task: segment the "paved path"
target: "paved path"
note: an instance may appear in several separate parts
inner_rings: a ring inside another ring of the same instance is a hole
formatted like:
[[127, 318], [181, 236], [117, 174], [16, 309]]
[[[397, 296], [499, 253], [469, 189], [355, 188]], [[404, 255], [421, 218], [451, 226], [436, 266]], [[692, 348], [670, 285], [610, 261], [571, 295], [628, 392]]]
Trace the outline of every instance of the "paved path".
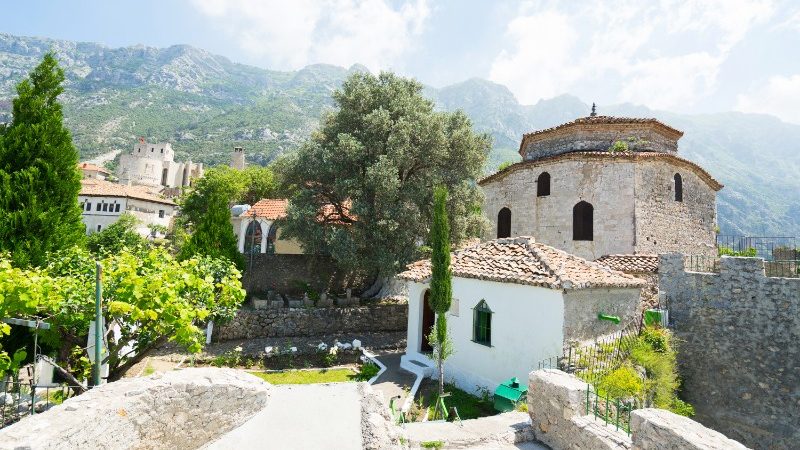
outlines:
[[463, 421], [463, 426], [453, 422], [424, 422], [410, 423], [405, 426], [412, 447], [423, 442], [440, 441], [453, 448], [493, 450], [510, 449], [545, 450], [546, 446], [532, 441], [533, 435], [530, 426], [528, 414], [521, 412], [510, 412], [497, 415]]
[[411, 388], [415, 380], [415, 375], [400, 368], [400, 360], [403, 352], [387, 352], [382, 352], [376, 353], [377, 359], [385, 365], [387, 369], [376, 381], [372, 386], [376, 390], [382, 393], [388, 407], [390, 399], [399, 395], [400, 399], [395, 403], [397, 409], [401, 408], [408, 392]]
[[361, 397], [358, 392], [357, 383], [332, 383], [328, 384], [272, 386], [268, 406], [241, 426], [224, 435], [219, 439], [205, 447], [206, 449], [223, 450], [237, 449], [294, 450], [319, 449], [358, 450], [362, 448], [361, 415]]

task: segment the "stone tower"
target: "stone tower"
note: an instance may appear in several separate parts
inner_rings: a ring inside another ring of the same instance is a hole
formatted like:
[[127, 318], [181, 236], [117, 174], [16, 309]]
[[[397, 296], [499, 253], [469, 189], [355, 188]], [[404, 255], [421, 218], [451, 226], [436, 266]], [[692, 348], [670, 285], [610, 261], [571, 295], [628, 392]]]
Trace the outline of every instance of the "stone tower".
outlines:
[[485, 195], [483, 212], [493, 224], [485, 239], [530, 235], [540, 242], [590, 260], [612, 254], [654, 254], [670, 252], [715, 255], [716, 194], [723, 186], [701, 167], [678, 156], [678, 142], [683, 133], [655, 119], [632, 118], [591, 115], [552, 128], [525, 134], [519, 148], [522, 161], [479, 181]]
[[232, 154], [232, 157], [230, 165], [233, 169], [242, 170], [245, 168], [245, 156], [243, 147], [234, 147]]

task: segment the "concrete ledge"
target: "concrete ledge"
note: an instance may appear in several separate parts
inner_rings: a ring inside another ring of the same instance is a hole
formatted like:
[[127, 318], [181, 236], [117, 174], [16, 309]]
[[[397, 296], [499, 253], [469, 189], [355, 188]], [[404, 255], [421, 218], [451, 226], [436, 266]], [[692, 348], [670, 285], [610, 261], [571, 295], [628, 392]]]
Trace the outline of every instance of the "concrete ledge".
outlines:
[[163, 373], [144, 378], [132, 378], [110, 383], [68, 400], [45, 413], [31, 417], [0, 431], [0, 450], [24, 448], [29, 450], [86, 448], [101, 449], [196, 449], [243, 423], [267, 404], [271, 386], [256, 377], [241, 371], [231, 369], [197, 368]]
[[686, 417], [680, 416], [668, 411], [659, 409], [643, 409], [633, 411], [631, 415], [631, 426], [634, 431], [632, 438], [634, 450], [667, 450], [677, 448], [691, 450], [727, 450], [748, 449], [743, 445]]

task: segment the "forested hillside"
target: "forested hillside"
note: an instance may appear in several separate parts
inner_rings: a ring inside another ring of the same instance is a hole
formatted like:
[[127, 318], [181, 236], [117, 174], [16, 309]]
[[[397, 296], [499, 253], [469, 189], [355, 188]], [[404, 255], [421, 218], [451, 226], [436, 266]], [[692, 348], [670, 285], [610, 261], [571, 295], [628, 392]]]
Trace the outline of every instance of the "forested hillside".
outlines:
[[[331, 104], [330, 94], [350, 72], [367, 70], [357, 65], [348, 69], [326, 65], [313, 65], [295, 72], [272, 71], [231, 62], [225, 58], [186, 45], [160, 49], [139, 46], [113, 49], [97, 44], [24, 37], [0, 34], [0, 122], [9, 119], [14, 86], [37, 64], [48, 49], [55, 50], [67, 76], [67, 89], [64, 95], [65, 118], [83, 158], [114, 150], [128, 150], [139, 135], [151, 141], [171, 141], [179, 159], [189, 158], [208, 164], [227, 163], [232, 145], [244, 145], [251, 163], [267, 164], [283, 152], [291, 151], [312, 131]], [[800, 126], [784, 123], [771, 116], [734, 113], [683, 115], [632, 105], [599, 106], [600, 114], [656, 117], [685, 132], [680, 144], [680, 154], [700, 164], [726, 185], [718, 199], [719, 222], [722, 233], [760, 235], [800, 235]], [[482, 79], [472, 79], [439, 89], [427, 87], [425, 92], [441, 109], [463, 109], [473, 120], [477, 128], [493, 136], [495, 145], [486, 171], [492, 171], [500, 162], [519, 159], [516, 153], [522, 133], [552, 126], [588, 114], [590, 105], [568, 94], [531, 105], [520, 105], [508, 88]]]

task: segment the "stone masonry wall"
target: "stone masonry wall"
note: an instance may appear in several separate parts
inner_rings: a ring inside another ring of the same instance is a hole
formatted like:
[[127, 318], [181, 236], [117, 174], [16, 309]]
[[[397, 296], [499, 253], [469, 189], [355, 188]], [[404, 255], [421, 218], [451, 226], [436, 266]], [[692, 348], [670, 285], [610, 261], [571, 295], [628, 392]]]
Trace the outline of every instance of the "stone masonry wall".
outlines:
[[[662, 161], [651, 161], [643, 160], [636, 169], [636, 202], [635, 206], [636, 224], [635, 251], [639, 254], [655, 254], [671, 252], [680, 252], [688, 254], [716, 256], [717, 252], [715, 235], [716, 217], [716, 192], [703, 180], [690, 170], [677, 167]], [[675, 201], [674, 176], [677, 172], [682, 176], [683, 202]]]
[[289, 295], [302, 296], [303, 292], [300, 282], [308, 283], [315, 292], [328, 292], [341, 293], [350, 286], [356, 292], [365, 288], [370, 281], [361, 276], [344, 272], [337, 268], [333, 260], [330, 257], [315, 255], [276, 254], [254, 254], [251, 268], [250, 255], [244, 255], [247, 269], [242, 277], [242, 284], [249, 294], [263, 295], [270, 290]]
[[646, 450], [728, 450], [747, 449], [742, 445], [688, 418], [661, 409], [647, 409], [635, 410], [632, 414], [630, 436], [612, 426], [606, 425], [604, 421], [586, 413], [586, 383], [574, 376], [557, 370], [538, 370], [530, 373], [527, 399], [529, 415], [535, 438], [555, 450], [568, 449], [586, 450], [619, 449]]
[[192, 368], [158, 374], [143, 378], [130, 378], [103, 385], [77, 397], [72, 398], [46, 412], [25, 419], [0, 431], [0, 450], [20, 449], [37, 450], [76, 449], [187, 450], [199, 448], [243, 423], [268, 403], [270, 386], [256, 377], [239, 370], [208, 368]]
[[[581, 342], [620, 331], [627, 325], [638, 318], [637, 313], [640, 301], [640, 289], [582, 289], [580, 290], [567, 290], [564, 294], [565, 309], [564, 314], [564, 340]], [[602, 313], [619, 316], [621, 320], [620, 324], [598, 319], [598, 313]]]
[[308, 308], [240, 309], [232, 321], [214, 329], [214, 338], [220, 341], [238, 339], [247, 339], [265, 337], [285, 337], [327, 335], [345, 333], [380, 332], [390, 332], [405, 331], [407, 327], [408, 309], [407, 304], [381, 304], [368, 306], [350, 307]]
[[[485, 238], [496, 239], [498, 213], [504, 207], [511, 209], [511, 236], [533, 236], [537, 241], [590, 260], [609, 254], [631, 254], [634, 250], [634, 164], [626, 161], [609, 160], [602, 161], [552, 161], [534, 165], [515, 171], [500, 179], [482, 185], [485, 197], [483, 210], [491, 224]], [[573, 241], [572, 213], [574, 205], [583, 200], [594, 206], [594, 241]], [[551, 175], [550, 196], [537, 197], [536, 180], [543, 171]]]
[[656, 132], [653, 128], [639, 124], [621, 124], [607, 125], [602, 128], [594, 124], [585, 127], [575, 126], [553, 132], [545, 137], [534, 137], [529, 140], [522, 152], [525, 160], [536, 159], [574, 151], [606, 151], [617, 141], [626, 141], [631, 151], [653, 151], [673, 154], [677, 152], [677, 139], [667, 137]]
[[685, 272], [681, 254], [661, 255], [659, 271], [661, 292], [668, 297], [670, 317], [678, 343], [678, 360], [680, 373], [684, 382], [683, 395], [695, 408], [698, 421], [756, 449], [793, 449], [800, 440], [800, 323], [800, 279], [774, 278], [765, 277], [763, 259], [722, 257], [719, 274]]

